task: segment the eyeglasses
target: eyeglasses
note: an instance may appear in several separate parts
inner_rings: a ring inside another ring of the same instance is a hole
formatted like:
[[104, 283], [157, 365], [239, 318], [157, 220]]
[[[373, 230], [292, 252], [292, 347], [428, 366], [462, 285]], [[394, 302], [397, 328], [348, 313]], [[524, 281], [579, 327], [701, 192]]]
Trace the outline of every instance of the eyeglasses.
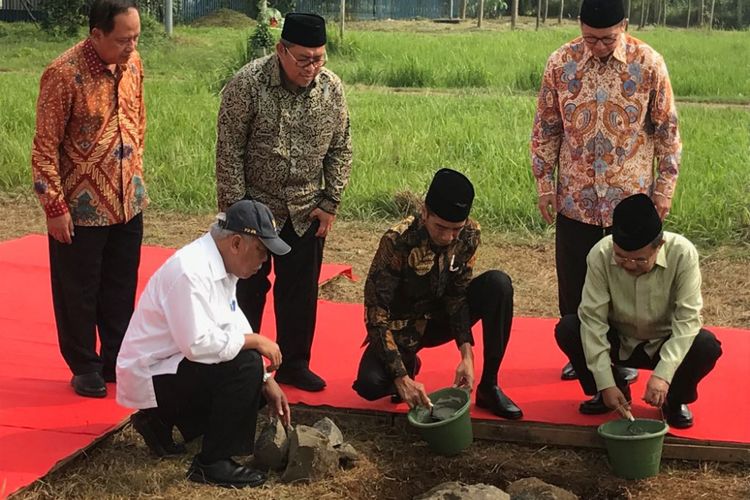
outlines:
[[589, 35], [585, 35], [587, 36], [583, 36], [584, 41], [589, 44], [593, 46], [597, 44], [600, 40], [604, 45], [609, 46], [615, 43], [618, 39], [620, 35], [612, 35], [605, 37], [597, 37]]
[[283, 46], [286, 52], [295, 62], [297, 67], [301, 68], [305, 68], [312, 65], [316, 69], [324, 66], [327, 62], [327, 54], [325, 54], [321, 57], [317, 58], [307, 58], [299, 59], [292, 54], [286, 46]]
[[621, 264], [628, 263], [639, 265], [647, 265], [651, 258], [629, 258], [623, 257], [615, 253], [614, 256], [615, 260]]

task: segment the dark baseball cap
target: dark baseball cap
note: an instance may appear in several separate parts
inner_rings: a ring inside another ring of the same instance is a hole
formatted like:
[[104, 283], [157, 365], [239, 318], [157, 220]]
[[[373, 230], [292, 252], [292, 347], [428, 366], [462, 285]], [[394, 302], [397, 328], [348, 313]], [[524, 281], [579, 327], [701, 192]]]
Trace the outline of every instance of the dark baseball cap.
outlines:
[[257, 236], [267, 249], [274, 254], [279, 255], [287, 254], [292, 248], [278, 236], [273, 214], [267, 206], [255, 200], [242, 200], [233, 204], [226, 210], [224, 219], [219, 219], [218, 223], [221, 228], [241, 234]]

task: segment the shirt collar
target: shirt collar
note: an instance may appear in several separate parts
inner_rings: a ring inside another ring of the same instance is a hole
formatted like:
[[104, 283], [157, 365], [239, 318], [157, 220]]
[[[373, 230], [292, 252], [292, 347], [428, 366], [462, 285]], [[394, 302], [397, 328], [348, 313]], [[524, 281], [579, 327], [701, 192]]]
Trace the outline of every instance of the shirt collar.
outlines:
[[227, 272], [222, 258], [215, 241], [210, 233], [206, 233], [200, 240], [201, 244], [203, 247], [207, 256], [209, 267], [211, 271], [211, 278], [216, 281], [219, 281], [230, 277], [229, 273]]
[[[96, 51], [90, 38], [88, 38], [83, 42], [82, 49], [85, 62], [91, 73], [95, 75], [102, 74], [111, 74], [107, 64], [101, 59]], [[124, 72], [128, 70], [128, 64], [117, 64], [120, 71]]]

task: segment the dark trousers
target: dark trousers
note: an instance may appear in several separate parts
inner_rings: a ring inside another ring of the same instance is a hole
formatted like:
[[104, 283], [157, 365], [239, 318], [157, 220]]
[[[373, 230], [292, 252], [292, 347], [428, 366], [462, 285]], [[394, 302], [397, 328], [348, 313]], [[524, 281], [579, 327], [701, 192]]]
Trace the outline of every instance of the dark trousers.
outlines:
[[[467, 292], [467, 297], [472, 325], [481, 319], [482, 323], [484, 351], [482, 374], [479, 385], [489, 388], [497, 384], [499, 368], [509, 341], [513, 316], [513, 289], [510, 277], [503, 272], [494, 270], [483, 273], [470, 282]], [[357, 379], [352, 387], [362, 397], [368, 400], [374, 400], [396, 393], [393, 379], [379, 358], [374, 347], [370, 343], [364, 352], [359, 365]], [[437, 317], [429, 320], [417, 352], [422, 349], [441, 345], [455, 339], [446, 317]], [[400, 350], [401, 357], [410, 376], [414, 378], [416, 366], [416, 353], [411, 353]]]
[[586, 257], [593, 246], [602, 238], [611, 232], [611, 228], [587, 224], [568, 218], [558, 213], [556, 219], [555, 254], [558, 285], [558, 295], [560, 315], [562, 317], [568, 314], [576, 314], [580, 303], [587, 270]]
[[[712, 332], [701, 328], [688, 352], [676, 371], [670, 384], [666, 401], [672, 406], [691, 403], [697, 400], [697, 385], [714, 367], [722, 353], [721, 344]], [[594, 396], [597, 392], [597, 387], [592, 373], [587, 366], [582, 344], [580, 329], [581, 323], [577, 315], [566, 315], [556, 326], [555, 335], [559, 347], [568, 357], [578, 376], [585, 394]], [[660, 360], [658, 350], [651, 359], [644, 350], [645, 343], [639, 345], [628, 359], [620, 360], [618, 355], [620, 344], [617, 332], [610, 328], [607, 336], [611, 346], [610, 355], [613, 364], [634, 368], [654, 369]], [[617, 369], [612, 371], [616, 385], [621, 388], [625, 387], [626, 383]]]
[[[116, 360], [121, 343], [133, 312], [143, 230], [142, 213], [125, 223], [98, 227], [75, 226], [72, 244], [61, 243], [49, 236], [49, 247], [52, 296], [60, 349], [67, 364], [75, 375], [97, 372], [102, 373], [106, 380], [114, 382]], [[96, 339], [97, 329], [101, 346], [100, 355], [96, 351]]]
[[202, 462], [209, 463], [235, 456], [252, 454], [258, 410], [261, 399], [262, 378], [264, 369], [260, 354], [254, 350], [243, 350], [233, 360], [216, 364], [202, 364], [183, 359], [179, 365], [177, 373], [154, 376], [153, 380], [158, 408], [146, 410], [155, 413], [168, 426], [177, 426], [186, 442], [202, 435], [203, 441], [200, 456]]
[[284, 368], [292, 369], [309, 365], [312, 342], [316, 324], [318, 289], [318, 283], [323, 258], [324, 238], [315, 237], [319, 224], [316, 220], [301, 237], [296, 234], [289, 219], [281, 230], [280, 237], [292, 248], [289, 253], [282, 256], [272, 255], [257, 273], [250, 278], [238, 280], [237, 299], [239, 305], [255, 332], [261, 332], [263, 310], [266, 302], [266, 295], [271, 286], [268, 276], [273, 262], [275, 277], [273, 288], [277, 333], [277, 342], [282, 352]]

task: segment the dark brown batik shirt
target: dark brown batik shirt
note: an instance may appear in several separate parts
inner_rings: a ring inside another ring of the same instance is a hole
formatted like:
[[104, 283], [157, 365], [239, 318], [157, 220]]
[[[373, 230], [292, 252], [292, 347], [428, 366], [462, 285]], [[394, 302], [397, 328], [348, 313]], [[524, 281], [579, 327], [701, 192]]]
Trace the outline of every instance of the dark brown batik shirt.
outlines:
[[386, 232], [382, 238], [370, 268], [365, 286], [365, 318], [368, 335], [367, 341], [373, 345], [392, 376], [396, 378], [407, 374], [400, 352], [412, 353], [417, 351], [429, 320], [437, 317], [446, 318], [459, 346], [467, 342], [473, 344], [470, 317], [466, 294], [475, 262], [477, 249], [480, 243], [480, 229], [478, 224], [470, 219], [455, 242], [444, 248], [433, 246], [422, 220], [409, 217]]
[[223, 91], [218, 118], [218, 132], [216, 158], [217, 193], [219, 209], [223, 211], [233, 203], [246, 197], [262, 202], [270, 208], [280, 228], [290, 217], [296, 233], [301, 236], [310, 226], [309, 213], [317, 207], [335, 214], [350, 174], [352, 153], [348, 112], [341, 80], [332, 72], [323, 67], [310, 86], [295, 93], [283, 87], [277, 56], [273, 54], [250, 63], [241, 69]]

